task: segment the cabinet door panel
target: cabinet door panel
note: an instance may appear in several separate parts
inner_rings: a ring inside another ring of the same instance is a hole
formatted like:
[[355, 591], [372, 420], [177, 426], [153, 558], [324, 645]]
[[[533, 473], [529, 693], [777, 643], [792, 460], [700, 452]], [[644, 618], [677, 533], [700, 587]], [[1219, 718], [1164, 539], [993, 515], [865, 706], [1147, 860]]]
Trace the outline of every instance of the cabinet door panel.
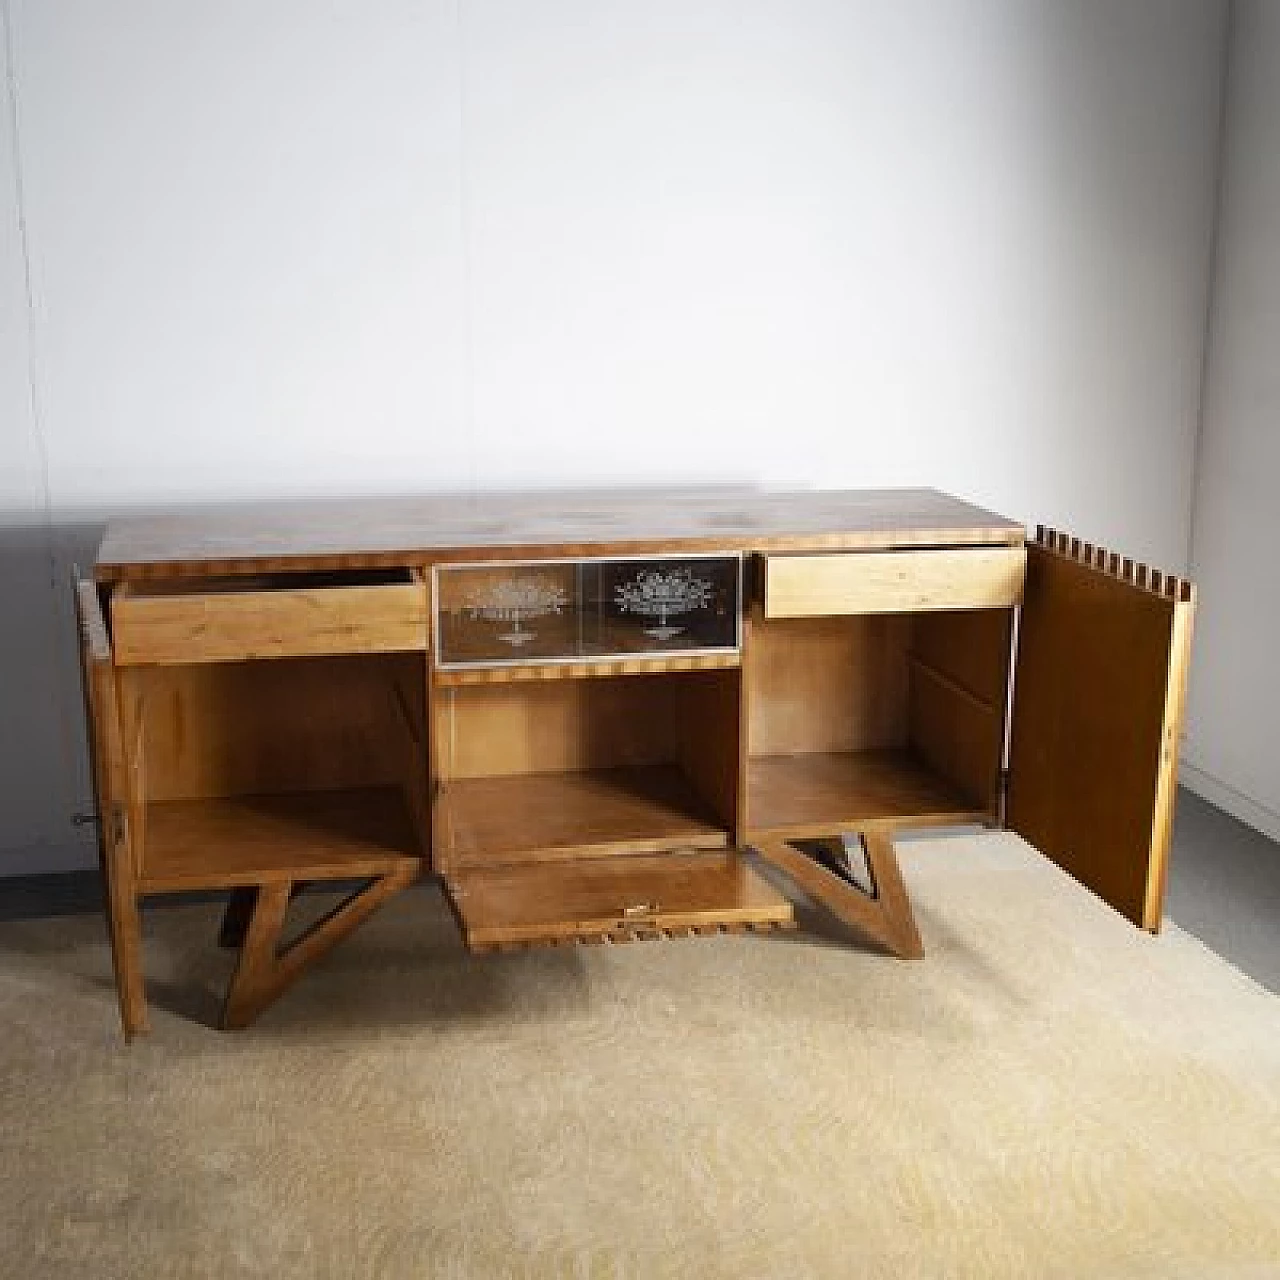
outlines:
[[1011, 747], [1008, 825], [1133, 922], [1154, 932], [1160, 924], [1195, 598], [1193, 585], [1042, 527], [1030, 545], [1017, 660]]
[[81, 579], [74, 584], [76, 610], [80, 633], [81, 670], [98, 826], [100, 858], [106, 892], [111, 948], [123, 1026], [127, 1037], [148, 1027], [140, 964], [140, 935], [132, 827], [128, 820], [126, 768], [109, 640], [95, 584]]
[[795, 921], [791, 902], [759, 874], [734, 850], [619, 856], [611, 859], [587, 858], [534, 866], [498, 865], [450, 870], [444, 884], [470, 950], [573, 942], [619, 942], [724, 930], [787, 928]]

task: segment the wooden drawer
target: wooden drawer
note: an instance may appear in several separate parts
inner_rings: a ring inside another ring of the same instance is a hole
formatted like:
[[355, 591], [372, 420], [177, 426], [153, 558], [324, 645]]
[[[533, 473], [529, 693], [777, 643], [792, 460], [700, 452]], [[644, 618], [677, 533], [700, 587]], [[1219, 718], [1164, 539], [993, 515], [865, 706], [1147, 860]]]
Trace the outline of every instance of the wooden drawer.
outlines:
[[427, 603], [425, 582], [410, 570], [345, 575], [281, 575], [277, 577], [160, 583], [124, 584], [116, 589], [111, 604], [113, 647], [118, 665], [159, 665], [286, 657], [424, 650], [427, 644]]
[[1021, 600], [1027, 554], [1024, 547], [1005, 546], [943, 549], [772, 556], [764, 558], [764, 611], [766, 618], [781, 618], [1010, 607]]

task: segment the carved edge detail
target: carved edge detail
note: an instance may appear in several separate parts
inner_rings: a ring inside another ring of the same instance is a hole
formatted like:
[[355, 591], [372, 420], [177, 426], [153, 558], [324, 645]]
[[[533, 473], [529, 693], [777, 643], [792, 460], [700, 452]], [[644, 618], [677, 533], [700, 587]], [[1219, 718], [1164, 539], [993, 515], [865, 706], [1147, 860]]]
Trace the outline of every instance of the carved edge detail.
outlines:
[[1094, 544], [1042, 525], [1037, 525], [1033, 542], [1035, 546], [1156, 596], [1188, 604], [1195, 600], [1195, 585], [1189, 580], [1151, 567]]

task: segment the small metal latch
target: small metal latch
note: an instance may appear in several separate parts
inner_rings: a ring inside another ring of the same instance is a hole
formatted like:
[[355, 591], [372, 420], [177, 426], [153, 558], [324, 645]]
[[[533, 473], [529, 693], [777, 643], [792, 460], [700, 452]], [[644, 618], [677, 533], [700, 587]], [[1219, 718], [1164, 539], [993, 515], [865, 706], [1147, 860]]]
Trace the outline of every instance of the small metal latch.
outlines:
[[644, 917], [657, 914], [659, 908], [657, 903], [637, 903], [622, 907], [621, 916], [624, 920]]
[[[126, 814], [122, 806], [116, 805], [111, 808], [111, 820], [108, 835], [111, 845], [122, 843], [125, 839], [127, 828]], [[101, 833], [103, 829], [103, 822], [100, 813], [72, 813], [71, 819], [72, 825], [78, 828], [93, 827]]]

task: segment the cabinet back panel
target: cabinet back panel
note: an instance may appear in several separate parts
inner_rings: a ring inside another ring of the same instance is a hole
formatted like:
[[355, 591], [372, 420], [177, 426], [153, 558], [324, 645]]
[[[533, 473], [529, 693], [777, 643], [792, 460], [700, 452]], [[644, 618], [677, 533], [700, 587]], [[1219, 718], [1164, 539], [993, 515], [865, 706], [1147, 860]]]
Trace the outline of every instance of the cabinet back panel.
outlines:
[[677, 760], [676, 685], [670, 678], [650, 677], [563, 680], [449, 688], [436, 691], [439, 762], [441, 777], [448, 779], [645, 766]]
[[884, 615], [764, 620], [757, 615], [752, 621], [747, 661], [750, 754], [758, 756], [822, 752], [844, 752], [903, 746], [907, 738], [907, 649], [911, 631], [910, 615]]
[[141, 725], [139, 746], [144, 760], [147, 798], [158, 800], [371, 786], [405, 781], [405, 723], [411, 718], [417, 740], [422, 740], [425, 671], [420, 655], [296, 659], [131, 669], [121, 674], [122, 698], [129, 723]]

